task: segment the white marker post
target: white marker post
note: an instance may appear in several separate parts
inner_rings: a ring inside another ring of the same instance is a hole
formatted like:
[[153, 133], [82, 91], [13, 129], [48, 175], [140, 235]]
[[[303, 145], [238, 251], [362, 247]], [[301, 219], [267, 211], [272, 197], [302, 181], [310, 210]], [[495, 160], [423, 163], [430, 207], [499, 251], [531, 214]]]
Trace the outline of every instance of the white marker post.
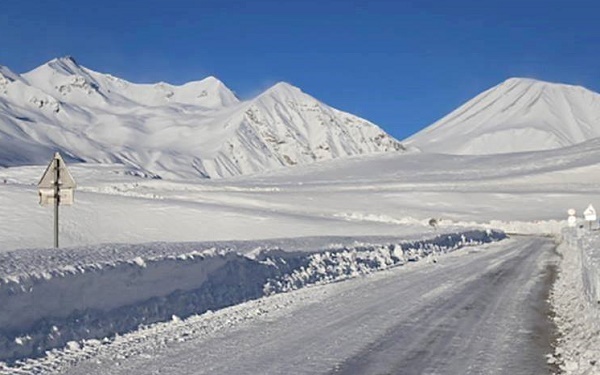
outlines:
[[568, 215], [568, 220], [567, 218], [568, 227], [575, 228], [577, 224], [576, 211], [575, 209], [570, 209], [567, 211]]
[[74, 201], [74, 190], [76, 186], [74, 179], [68, 170], [60, 154], [56, 152], [38, 184], [40, 203], [43, 206], [50, 204], [54, 204], [54, 247], [59, 248], [59, 205], [72, 205]]
[[588, 221], [590, 231], [592, 228], [592, 223], [596, 221], [597, 219], [596, 211], [592, 205], [591, 203], [584, 212], [584, 217], [586, 221]]

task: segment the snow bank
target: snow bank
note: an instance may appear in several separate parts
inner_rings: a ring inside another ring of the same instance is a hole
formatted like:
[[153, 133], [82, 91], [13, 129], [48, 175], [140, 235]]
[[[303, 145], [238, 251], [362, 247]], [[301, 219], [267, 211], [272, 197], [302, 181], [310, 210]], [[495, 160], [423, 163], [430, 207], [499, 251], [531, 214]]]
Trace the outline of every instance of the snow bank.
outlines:
[[446, 219], [440, 222], [440, 226], [465, 227], [470, 228], [481, 227], [491, 229], [500, 230], [508, 234], [531, 235], [547, 235], [549, 236], [560, 235], [562, 231], [567, 225], [566, 220], [545, 220], [523, 221], [510, 221], [494, 220], [484, 223], [469, 221], [464, 221], [456, 222]]
[[566, 220], [545, 220], [523, 221], [504, 221], [492, 220], [483, 227], [498, 229], [510, 234], [537, 235], [558, 235], [561, 233], [562, 229], [566, 227]]
[[39, 356], [52, 348], [77, 345], [77, 341], [105, 337], [133, 330], [140, 326], [187, 316], [236, 304], [268, 294], [297, 288], [310, 284], [331, 281], [368, 273], [457, 249], [463, 246], [500, 240], [506, 237], [503, 232], [474, 230], [461, 233], [443, 234], [431, 239], [415, 241], [397, 241], [393, 243], [344, 245], [336, 248], [330, 244], [310, 251], [285, 251], [280, 247], [263, 247], [247, 256], [232, 249], [257, 247], [258, 241], [247, 245], [220, 243], [194, 243], [130, 245], [107, 245], [74, 249], [17, 251], [0, 254], [0, 360], [10, 362], [23, 358]]
[[6, 277], [0, 285], [0, 300], [4, 301], [0, 314], [0, 359], [19, 358], [43, 354], [46, 349], [63, 346], [69, 342], [87, 338], [99, 338], [134, 329], [141, 324], [148, 324], [169, 319], [174, 315], [188, 315], [201, 311], [228, 306], [234, 302], [260, 297], [262, 293], [262, 286], [268, 275], [265, 268], [243, 256], [232, 252], [228, 253], [209, 252], [208, 254], [187, 254], [176, 257], [145, 259], [140, 257], [107, 265], [91, 264], [85, 267], [64, 266], [57, 270], [49, 270], [40, 277]]
[[555, 311], [555, 321], [560, 333], [554, 356], [550, 360], [558, 363], [565, 374], [595, 374], [600, 373], [600, 298], [599, 294], [600, 286], [599, 282], [600, 268], [600, 234], [592, 232], [568, 228], [563, 231], [563, 243], [557, 248], [563, 258], [560, 267], [558, 279], [553, 287], [551, 298]]
[[407, 242], [403, 243], [391, 243], [378, 245], [368, 244], [345, 247], [314, 253], [298, 258], [286, 253], [277, 254], [274, 258], [272, 252], [258, 255], [258, 259], [275, 264], [283, 274], [279, 277], [268, 281], [265, 286], [265, 293], [282, 292], [297, 289], [306, 285], [333, 281], [370, 273], [425, 258], [433, 262], [438, 254], [450, 252], [467, 245], [474, 245], [502, 239], [506, 237], [503, 232], [491, 231], [478, 231], [474, 230], [470, 232], [446, 234], [440, 235], [432, 239]]
[[587, 297], [591, 304], [600, 308], [600, 235], [595, 235], [591, 236], [584, 236], [580, 238], [578, 246], [581, 251], [581, 259], [583, 282], [585, 292]]

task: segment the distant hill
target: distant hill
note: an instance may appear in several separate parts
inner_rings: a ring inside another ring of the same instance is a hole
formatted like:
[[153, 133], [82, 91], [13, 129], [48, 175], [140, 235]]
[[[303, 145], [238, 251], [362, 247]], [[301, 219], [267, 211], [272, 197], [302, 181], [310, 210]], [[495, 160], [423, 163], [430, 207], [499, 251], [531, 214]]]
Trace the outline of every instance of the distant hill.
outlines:
[[53, 60], [25, 74], [18, 74], [5, 67], [0, 67], [0, 166], [47, 163], [55, 150], [61, 150], [67, 159], [88, 162], [121, 163], [161, 177], [189, 178], [194, 177], [224, 177], [261, 172], [277, 168], [361, 154], [403, 151], [403, 146], [373, 123], [330, 107], [286, 83], [278, 83], [252, 100], [240, 101], [218, 78], [212, 77], [178, 86], [165, 83], [149, 84], [135, 84], [113, 76], [96, 72], [81, 66], [71, 56]]
[[544, 82], [531, 79], [511, 78], [479, 95], [440, 120], [405, 140], [405, 144], [417, 147], [426, 152], [473, 155], [521, 152], [554, 149], [574, 145], [600, 136], [600, 95], [582, 87]]

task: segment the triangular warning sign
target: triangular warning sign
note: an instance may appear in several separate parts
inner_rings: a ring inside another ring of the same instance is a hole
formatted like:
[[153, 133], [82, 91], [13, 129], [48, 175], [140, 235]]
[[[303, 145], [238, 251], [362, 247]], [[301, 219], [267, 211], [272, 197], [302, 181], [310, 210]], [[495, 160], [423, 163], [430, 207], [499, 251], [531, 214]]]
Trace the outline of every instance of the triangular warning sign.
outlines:
[[43, 189], [53, 189], [55, 185], [56, 171], [58, 166], [58, 172], [59, 180], [58, 182], [60, 189], [73, 189], [77, 186], [72, 176], [67, 168], [65, 163], [63, 159], [60, 154], [56, 152], [53, 158], [43, 175], [38, 184], [38, 188]]
[[584, 212], [584, 216], [585, 220], [590, 221], [594, 221], [597, 219], [596, 215], [596, 211], [592, 205], [591, 203]]

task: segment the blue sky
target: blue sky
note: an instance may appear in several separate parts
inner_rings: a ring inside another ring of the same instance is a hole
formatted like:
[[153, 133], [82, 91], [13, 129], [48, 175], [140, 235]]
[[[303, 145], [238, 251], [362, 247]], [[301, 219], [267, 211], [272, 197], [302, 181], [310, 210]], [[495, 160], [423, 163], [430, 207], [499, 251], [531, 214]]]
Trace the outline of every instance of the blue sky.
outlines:
[[163, 81], [178, 84], [212, 75], [219, 78], [242, 98], [249, 98], [278, 81], [287, 81], [328, 104], [371, 120], [399, 139], [403, 139], [433, 122], [482, 91], [510, 77], [520, 76], [581, 85], [600, 92], [600, 20], [597, 1], [588, 0], [452, 0], [367, 1], [315, 0], [294, 1], [278, 0], [233, 1], [150, 0], [142, 1], [111, 0], [95, 1], [75, 0], [43, 1], [3, 0], [0, 4], [0, 63], [21, 74], [55, 57], [71, 55], [86, 67], [137, 82]]

